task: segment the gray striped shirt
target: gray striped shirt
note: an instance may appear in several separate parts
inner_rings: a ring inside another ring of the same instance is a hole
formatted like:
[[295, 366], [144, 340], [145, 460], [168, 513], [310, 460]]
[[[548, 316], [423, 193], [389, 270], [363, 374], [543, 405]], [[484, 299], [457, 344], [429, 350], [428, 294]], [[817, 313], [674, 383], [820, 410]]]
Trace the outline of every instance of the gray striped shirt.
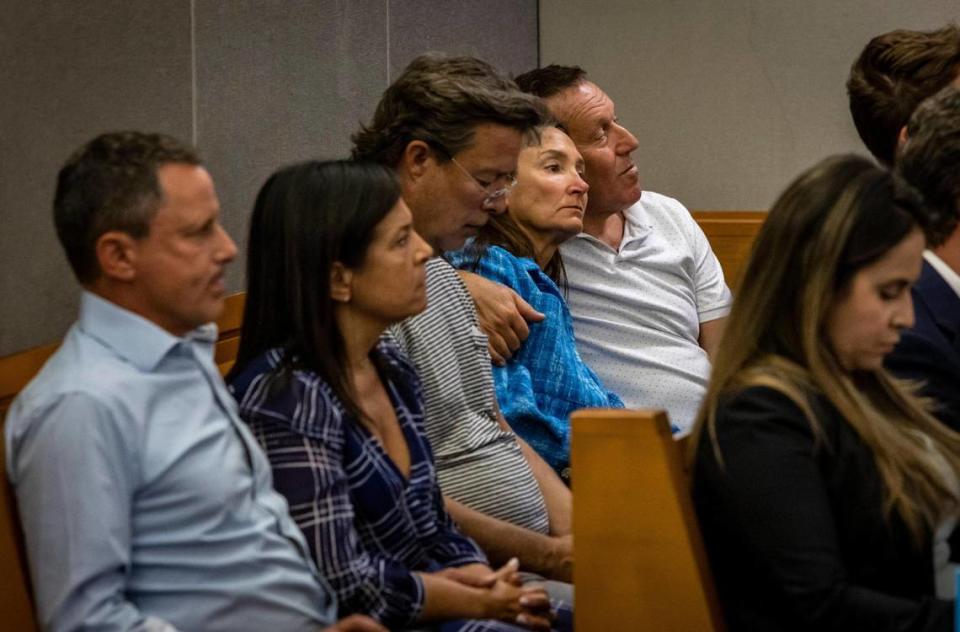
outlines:
[[427, 263], [428, 306], [424, 312], [392, 327], [390, 332], [414, 363], [421, 379], [425, 398], [425, 429], [434, 452], [440, 486], [448, 496], [484, 514], [545, 534], [549, 529], [548, 515], [541, 491], [513, 433], [504, 431], [496, 420], [496, 402], [486, 336], [480, 329], [473, 302], [455, 270], [441, 258], [435, 257]]

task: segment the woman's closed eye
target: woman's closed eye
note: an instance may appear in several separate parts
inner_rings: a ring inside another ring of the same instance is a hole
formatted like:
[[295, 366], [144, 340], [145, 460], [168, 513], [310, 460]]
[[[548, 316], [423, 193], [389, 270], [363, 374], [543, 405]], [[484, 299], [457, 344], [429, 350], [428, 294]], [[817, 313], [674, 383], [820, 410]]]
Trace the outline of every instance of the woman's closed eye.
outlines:
[[910, 287], [909, 283], [904, 281], [898, 281], [880, 287], [879, 292], [881, 299], [888, 301], [892, 301], [900, 298], [905, 291]]
[[411, 227], [404, 227], [397, 235], [393, 242], [393, 247], [404, 247], [410, 242]]

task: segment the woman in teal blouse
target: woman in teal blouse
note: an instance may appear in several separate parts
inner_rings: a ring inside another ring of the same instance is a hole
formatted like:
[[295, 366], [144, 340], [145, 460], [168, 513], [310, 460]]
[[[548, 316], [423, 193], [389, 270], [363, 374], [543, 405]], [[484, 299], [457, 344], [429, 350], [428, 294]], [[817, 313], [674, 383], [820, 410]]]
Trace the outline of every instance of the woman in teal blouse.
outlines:
[[454, 265], [510, 287], [534, 308], [546, 316], [542, 322], [531, 324], [529, 337], [505, 365], [494, 368], [494, 379], [499, 404], [506, 421], [569, 483], [569, 414], [578, 409], [594, 407], [624, 407], [620, 398], [603, 387], [595, 373], [583, 362], [576, 349], [572, 320], [561, 289], [565, 282], [559, 245], [582, 231], [588, 186], [582, 177], [584, 162], [571, 139], [558, 127], [543, 127], [519, 154], [517, 183], [509, 195], [506, 214], [492, 218], [467, 249], [447, 255]]

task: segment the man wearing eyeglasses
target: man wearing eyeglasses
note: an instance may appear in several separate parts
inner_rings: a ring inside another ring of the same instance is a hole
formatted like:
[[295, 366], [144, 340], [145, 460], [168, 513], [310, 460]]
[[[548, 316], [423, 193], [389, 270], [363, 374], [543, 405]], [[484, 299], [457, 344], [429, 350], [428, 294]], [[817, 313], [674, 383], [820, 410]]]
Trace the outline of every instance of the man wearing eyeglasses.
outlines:
[[[566, 601], [571, 599], [572, 542], [570, 493], [549, 466], [508, 428], [497, 407], [486, 337], [479, 327], [475, 307], [456, 271], [438, 255], [427, 264], [428, 309], [390, 330], [413, 361], [421, 379], [425, 402], [425, 425], [436, 459], [439, 480], [449, 511], [462, 529], [482, 546], [494, 564], [518, 557], [522, 568], [559, 582], [547, 582], [550, 594]], [[537, 99], [520, 92], [512, 81], [502, 78], [487, 64], [475, 59], [428, 55], [415, 59], [384, 94], [370, 123], [353, 136], [353, 158], [386, 164], [396, 171], [404, 199], [413, 213], [415, 230], [439, 253], [457, 249], [495, 214], [505, 211], [505, 198], [512, 186], [523, 135], [539, 124], [545, 111]], [[483, 571], [474, 577], [462, 577], [465, 582], [486, 580]], [[527, 307], [526, 316], [534, 318], [538, 315]]]

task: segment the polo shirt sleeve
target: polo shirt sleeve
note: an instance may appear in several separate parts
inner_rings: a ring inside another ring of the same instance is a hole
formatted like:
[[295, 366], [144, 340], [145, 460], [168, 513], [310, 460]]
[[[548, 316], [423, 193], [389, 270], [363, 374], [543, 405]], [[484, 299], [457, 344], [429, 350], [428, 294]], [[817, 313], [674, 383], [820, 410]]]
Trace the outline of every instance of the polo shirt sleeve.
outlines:
[[131, 565], [131, 508], [138, 477], [137, 460], [129, 425], [120, 423], [110, 406], [84, 393], [72, 393], [34, 411], [22, 434], [13, 438], [10, 473], [16, 492], [41, 624], [43, 629], [173, 630], [169, 624], [144, 615], [125, 597], [126, 577]]
[[687, 212], [688, 221], [687, 232], [691, 245], [695, 264], [694, 279], [697, 308], [699, 322], [703, 323], [722, 318], [728, 315], [733, 300], [731, 291], [726, 284], [722, 268], [705, 234], [693, 217]]

